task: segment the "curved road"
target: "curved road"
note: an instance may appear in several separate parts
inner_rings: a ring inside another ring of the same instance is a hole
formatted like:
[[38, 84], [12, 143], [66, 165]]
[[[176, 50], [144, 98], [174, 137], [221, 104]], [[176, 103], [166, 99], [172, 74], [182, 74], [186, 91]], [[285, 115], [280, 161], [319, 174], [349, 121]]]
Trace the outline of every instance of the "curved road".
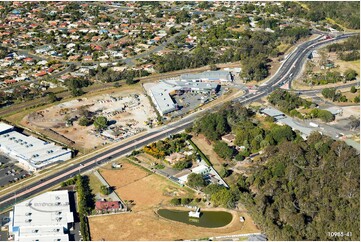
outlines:
[[[179, 132], [192, 125], [193, 121], [203, 113], [210, 110], [202, 110], [173, 123], [165, 126], [159, 129], [145, 134], [136, 140], [134, 141], [130, 141], [96, 155], [83, 161], [82, 165], [76, 164], [72, 165], [57, 173], [49, 176], [45, 179], [40, 180], [1, 197], [0, 200], [0, 211], [4, 210], [16, 203], [26, 199], [42, 191], [58, 184], [81, 172], [93, 169], [102, 163], [106, 162], [114, 158], [126, 155], [133, 150], [141, 147], [150, 143], [166, 137], [171, 134]], [[351, 34], [347, 34], [331, 40], [322, 40], [319, 38], [303, 43], [292, 53], [287, 57], [275, 75], [268, 81], [259, 87], [256, 93], [249, 94], [233, 100], [235, 102], [239, 102], [245, 104], [254, 101], [267, 95], [276, 88], [290, 81], [298, 74], [302, 67], [303, 62], [309, 52], [313, 49], [330, 42], [351, 36]], [[218, 107], [222, 105], [222, 103], [218, 105]]]

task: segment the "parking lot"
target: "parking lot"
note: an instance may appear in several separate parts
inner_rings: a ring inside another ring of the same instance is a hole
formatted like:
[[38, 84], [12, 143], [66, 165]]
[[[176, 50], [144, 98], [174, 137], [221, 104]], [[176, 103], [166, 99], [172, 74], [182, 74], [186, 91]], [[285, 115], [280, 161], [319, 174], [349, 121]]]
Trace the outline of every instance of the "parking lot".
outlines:
[[14, 161], [5, 156], [0, 154], [0, 187], [4, 187], [6, 185], [10, 183], [13, 183], [30, 176], [32, 175], [28, 172], [16, 166]]
[[197, 108], [201, 105], [207, 103], [211, 101], [216, 97], [220, 97], [220, 96], [224, 95], [227, 89], [226, 88], [221, 86], [219, 90], [216, 95], [207, 93], [202, 93], [186, 92], [180, 95], [177, 95], [173, 96], [174, 101], [178, 104], [179, 110], [172, 112], [170, 116], [175, 117], [182, 115], [183, 115]]

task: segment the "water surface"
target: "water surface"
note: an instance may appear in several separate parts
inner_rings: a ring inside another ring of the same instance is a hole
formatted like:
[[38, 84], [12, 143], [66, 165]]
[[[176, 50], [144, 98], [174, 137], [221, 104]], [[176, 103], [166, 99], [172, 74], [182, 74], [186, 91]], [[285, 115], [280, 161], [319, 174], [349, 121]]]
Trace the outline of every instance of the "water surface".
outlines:
[[192, 218], [188, 216], [188, 211], [178, 210], [160, 209], [159, 208], [158, 213], [161, 217], [175, 221], [181, 222], [201, 227], [211, 228], [215, 228], [222, 227], [228, 224], [232, 221], [232, 217], [233, 217], [231, 213], [223, 211], [207, 211], [201, 212], [201, 214], [200, 218]]

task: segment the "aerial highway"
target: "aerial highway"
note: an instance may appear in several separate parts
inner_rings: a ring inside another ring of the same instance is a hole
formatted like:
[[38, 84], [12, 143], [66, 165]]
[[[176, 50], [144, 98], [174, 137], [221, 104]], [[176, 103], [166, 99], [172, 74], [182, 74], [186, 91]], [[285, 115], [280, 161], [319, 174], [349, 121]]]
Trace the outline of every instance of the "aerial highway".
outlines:
[[[25, 186], [0, 197], [0, 211], [5, 210], [13, 205], [34, 195], [52, 187], [70, 178], [79, 173], [91, 170], [103, 163], [107, 162], [111, 160], [125, 155], [129, 153], [133, 150], [168, 136], [171, 134], [177, 133], [192, 125], [193, 121], [202, 114], [210, 110], [201, 110], [179, 120], [165, 126], [149, 132], [134, 140], [126, 142], [115, 147], [95, 155], [93, 157], [85, 159], [81, 164], [77, 163], [70, 166], [45, 178]], [[305, 59], [310, 51], [323, 45], [351, 36], [353, 34], [345, 34], [332, 39], [323, 39], [322, 36], [301, 44], [290, 54], [285, 59], [276, 74], [264, 84], [259, 87], [255, 93], [249, 93], [241, 97], [234, 99], [233, 102], [238, 102], [245, 104], [261, 98], [267, 95], [280, 86], [293, 80], [300, 71]], [[222, 103], [217, 106], [222, 105]]]

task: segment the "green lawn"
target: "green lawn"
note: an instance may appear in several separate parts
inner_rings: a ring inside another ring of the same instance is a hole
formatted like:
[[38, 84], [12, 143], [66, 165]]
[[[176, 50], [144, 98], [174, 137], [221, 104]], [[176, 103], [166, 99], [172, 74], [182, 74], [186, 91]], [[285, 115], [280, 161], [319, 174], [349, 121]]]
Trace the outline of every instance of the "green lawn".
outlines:
[[95, 194], [100, 193], [100, 187], [102, 184], [96, 176], [92, 173], [88, 175], [89, 179], [89, 184], [92, 190], [92, 193]]

